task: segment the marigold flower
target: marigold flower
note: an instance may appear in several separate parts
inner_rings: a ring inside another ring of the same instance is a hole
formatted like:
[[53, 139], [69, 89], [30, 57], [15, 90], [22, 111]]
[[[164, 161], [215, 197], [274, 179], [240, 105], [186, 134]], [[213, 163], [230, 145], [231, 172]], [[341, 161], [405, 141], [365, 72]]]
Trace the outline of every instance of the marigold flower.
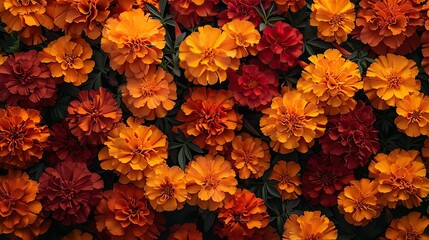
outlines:
[[254, 233], [255, 229], [263, 228], [267, 226], [269, 221], [269, 216], [267, 212], [267, 208], [262, 199], [256, 197], [255, 194], [246, 189], [238, 189], [234, 195], [227, 197], [224, 201], [224, 205], [218, 211], [218, 219], [223, 226], [221, 230], [223, 234], [229, 239], [241, 239], [252, 236]]
[[42, 218], [44, 217], [37, 216], [36, 220], [31, 224], [30, 223], [27, 227], [16, 229], [14, 230], [13, 235], [9, 235], [11, 238], [11, 240], [19, 239], [20, 240], [30, 240], [37, 239], [37, 237], [41, 235], [46, 233], [49, 229], [52, 222], [48, 219]]
[[422, 135], [428, 135], [429, 107], [429, 96], [424, 96], [423, 92], [419, 94], [415, 93], [407, 96], [397, 103], [396, 111], [399, 116], [395, 119], [395, 123], [397, 128], [405, 132], [405, 134], [411, 137], [416, 137]]
[[124, 184], [132, 182], [143, 188], [145, 174], [151, 168], [164, 163], [168, 156], [168, 145], [167, 136], [163, 134], [160, 130], [153, 125], [149, 126], [140, 125], [141, 121], [135, 121], [132, 117], [127, 119], [127, 124], [120, 123], [108, 133], [108, 140], [104, 143], [105, 147], [101, 149], [98, 156], [100, 161], [101, 168], [108, 170], [113, 170], [120, 175], [119, 182]]
[[422, 158], [426, 169], [429, 169], [429, 138], [428, 138], [424, 141], [421, 151]]
[[127, 11], [120, 14], [118, 18], [108, 18], [102, 32], [101, 46], [102, 50], [108, 54], [111, 68], [128, 77], [134, 77], [138, 78], [147, 73], [150, 65], [155, 65], [160, 64], [163, 54], [162, 50], [165, 45], [165, 29], [160, 21], [155, 19], [151, 18], [149, 13], [145, 14], [141, 9]]
[[383, 153], [377, 154], [369, 166], [369, 176], [376, 179], [375, 180], [379, 185], [378, 190], [382, 195], [383, 204], [388, 206], [390, 208], [395, 208], [399, 205], [403, 205], [408, 208], [420, 206], [422, 199], [429, 195], [429, 179], [426, 178], [426, 170], [421, 158], [418, 156], [419, 152], [414, 150], [409, 150], [395, 149], [387, 155]]
[[239, 58], [248, 57], [249, 53], [253, 56], [257, 55], [256, 46], [259, 42], [261, 37], [260, 33], [256, 30], [254, 25], [250, 22], [245, 20], [234, 20], [223, 25], [222, 30], [227, 33], [229, 38], [234, 39], [236, 47], [236, 53], [235, 57]]
[[26, 110], [19, 107], [12, 107], [6, 106], [6, 109], [0, 109], [0, 166], [3, 168], [10, 169], [17, 168], [24, 169], [29, 167], [40, 160], [43, 154], [44, 148], [49, 136], [49, 129], [45, 126], [40, 125], [41, 119], [42, 121], [39, 111], [31, 109]]
[[354, 179], [354, 175], [353, 170], [347, 168], [343, 163], [343, 159], [341, 156], [329, 155], [325, 155], [313, 155], [308, 162], [302, 175], [302, 186], [303, 196], [314, 205], [318, 205], [319, 204], [326, 207], [331, 207], [337, 205], [337, 196], [350, 181]]
[[277, 5], [278, 10], [281, 12], [297, 12], [305, 6], [306, 6], [306, 1], [304, 0], [274, 0], [274, 1]]
[[382, 110], [386, 109], [390, 106], [396, 106], [396, 104], [406, 96], [414, 92], [418, 92], [420, 89], [420, 81], [416, 80], [416, 77], [419, 71], [414, 61], [399, 55], [388, 54], [385, 56], [380, 56], [368, 67], [366, 75], [364, 79], [364, 90], [372, 105], [376, 108]]
[[[18, 233], [17, 236], [21, 235], [19, 230], [24, 228], [36, 222], [38, 215], [42, 210], [42, 206], [40, 202], [36, 200], [36, 195], [38, 191], [38, 183], [30, 179], [27, 173], [18, 171], [9, 171], [6, 176], [0, 176], [0, 234], [13, 234]], [[24, 237], [22, 238], [26, 240], [30, 240], [30, 238]]]
[[348, 36], [353, 30], [355, 26], [354, 20], [355, 22], [356, 15], [354, 10], [355, 6], [350, 0], [337, 0], [333, 1], [325, 0], [315, 0], [312, 6], [312, 13], [310, 16], [310, 26], [316, 26], [318, 31], [318, 37], [323, 40], [327, 42], [331, 42], [335, 41], [339, 44], [346, 41]]
[[280, 69], [285, 71], [295, 66], [298, 61], [298, 57], [302, 54], [303, 50], [303, 36], [297, 29], [292, 27], [288, 24], [281, 21], [277, 21], [273, 26], [267, 25], [263, 32], [262, 38], [256, 48], [259, 52], [258, 56], [261, 61], [265, 64], [269, 65], [273, 69]]
[[96, 146], [103, 143], [106, 140], [107, 132], [111, 129], [121, 120], [122, 114], [122, 110], [118, 108], [117, 103], [113, 97], [113, 94], [102, 88], [95, 90], [81, 90], [78, 95], [78, 100], [73, 100], [68, 107], [68, 115], [66, 119], [67, 122], [72, 134], [77, 137], [81, 142]]
[[279, 85], [276, 72], [264, 67], [260, 64], [252, 64], [246, 65], [241, 65], [239, 71], [228, 71], [228, 75], [229, 83], [228, 88], [233, 94], [234, 98], [240, 105], [249, 107], [251, 109], [260, 110], [265, 107], [271, 102], [272, 98], [279, 95], [278, 88]]
[[423, 26], [423, 19], [421, 19], [420, 11], [420, 7], [415, 4], [410, 0], [363, 0], [359, 2], [360, 8], [357, 15], [356, 23], [361, 29], [359, 37], [362, 42], [372, 47], [372, 50], [379, 54], [392, 53], [400, 49], [400, 54], [407, 54], [418, 48], [418, 42], [408, 40], [416, 33], [417, 26]]
[[261, 17], [255, 9], [258, 7], [262, 0], [221, 0], [226, 6], [226, 10], [222, 11], [218, 16], [218, 25], [221, 26], [233, 20], [245, 20], [251, 22], [257, 28], [262, 21]]
[[356, 226], [363, 226], [368, 224], [372, 220], [380, 216], [381, 212], [383, 208], [378, 200], [381, 196], [377, 189], [378, 185], [376, 181], [371, 181], [368, 179], [363, 178], [359, 180], [353, 180], [350, 182], [350, 186], [345, 187], [343, 191], [338, 195], [338, 207], [339, 211], [343, 214], [347, 222]]
[[98, 231], [108, 233], [112, 240], [116, 240], [125, 239], [130, 240], [145, 239], [149, 240], [159, 238], [160, 233], [155, 224], [155, 213], [150, 209], [146, 199], [144, 190], [133, 185], [123, 185], [118, 183], [113, 186], [113, 190], [109, 190], [103, 193], [103, 198], [98, 205], [95, 212], [95, 220]]
[[144, 118], [148, 120], [154, 120], [156, 117], [161, 118], [167, 115], [167, 111], [168, 111], [174, 108], [175, 104], [174, 100], [177, 100], [176, 85], [173, 80], [173, 76], [161, 68], [156, 68], [155, 66], [151, 66], [148, 71], [148, 73], [141, 77], [128, 77], [125, 85], [122, 89], [122, 99], [126, 106], [135, 117]]
[[171, 4], [170, 12], [172, 13], [174, 21], [188, 28], [196, 27], [202, 20], [208, 21], [212, 20], [214, 16], [217, 16], [218, 12], [217, 4], [219, 3], [219, 0], [168, 0], [169, 4]]
[[[428, 31], [424, 31], [421, 37], [420, 41], [421, 45], [421, 49], [423, 57], [422, 61], [421, 62], [422, 67], [423, 67], [426, 74], [429, 74], [429, 33]], [[429, 20], [427, 21], [428, 23], [429, 21]], [[426, 28], [429, 29], [429, 27]], [[428, 7], [429, 9], [429, 4]], [[428, 12], [429, 14], [429, 11]]]
[[429, 224], [429, 220], [427, 217], [423, 216], [418, 212], [412, 212], [398, 219], [394, 219], [387, 230], [385, 235], [387, 239], [392, 240], [414, 239], [427, 240], [428, 238], [427, 234], [423, 234], [425, 230]]
[[328, 240], [336, 240], [339, 232], [335, 229], [335, 225], [325, 216], [319, 211], [310, 212], [305, 210], [303, 215], [299, 216], [296, 214], [292, 214], [286, 221], [284, 225], [285, 230], [283, 234], [283, 240], [305, 240], [309, 239]]
[[185, 77], [192, 83], [202, 85], [211, 85], [225, 81], [227, 77], [227, 69], [237, 70], [239, 66], [239, 59], [236, 58], [237, 48], [236, 42], [232, 38], [228, 37], [228, 32], [213, 27], [209, 25], [206, 25], [198, 28], [198, 32], [194, 32], [189, 35], [185, 39], [179, 46], [179, 51], [180, 67], [185, 70]]
[[56, 85], [55, 81], [51, 76], [49, 69], [46, 64], [41, 63], [38, 59], [36, 50], [31, 50], [27, 52], [16, 52], [8, 57], [6, 61], [0, 66], [0, 101], [5, 102], [9, 105], [19, 105], [24, 107], [35, 108], [42, 106], [47, 106], [54, 105], [54, 101], [56, 96]]
[[325, 112], [330, 115], [344, 114], [354, 109], [356, 102], [353, 98], [356, 92], [363, 87], [363, 83], [361, 80], [361, 76], [357, 64], [349, 60], [342, 58], [341, 52], [335, 49], [328, 49], [322, 54], [313, 55], [309, 59], [311, 63], [306, 67], [305, 67], [301, 77], [297, 83], [297, 90], [303, 92], [305, 98], [306, 98], [318, 105], [325, 108]]
[[138, 9], [142, 9], [145, 13], [146, 12], [148, 11], [145, 4], [149, 4], [153, 6], [159, 11], [159, 0], [116, 0], [116, 5], [117, 3], [116, 9], [115, 7], [113, 11], [119, 14], [125, 11], [129, 11]]
[[89, 233], [80, 231], [79, 229], [74, 229], [74, 230], [65, 236], [61, 237], [61, 240], [93, 240], [93, 236]]
[[181, 111], [177, 114], [177, 120], [183, 122], [179, 127], [185, 134], [195, 136], [193, 142], [202, 148], [214, 149], [217, 151], [222, 151], [225, 144], [231, 142], [234, 138], [235, 135], [234, 130], [240, 130], [242, 116], [235, 112], [234, 108], [234, 101], [229, 91], [221, 90], [214, 90], [206, 88], [194, 88], [191, 93], [190, 97], [186, 101], [181, 107]]
[[187, 202], [192, 205], [197, 205], [201, 208], [213, 211], [223, 206], [223, 201], [228, 194], [234, 195], [237, 189], [235, 185], [239, 184], [235, 178], [236, 175], [229, 162], [219, 155], [208, 155], [204, 156], [199, 156], [189, 162], [186, 172], [187, 189], [192, 198]]
[[265, 227], [260, 229], [255, 229], [255, 231], [251, 238], [249, 239], [256, 240], [263, 240], [267, 239], [274, 240], [280, 240], [280, 237], [276, 229], [269, 225]]
[[198, 230], [196, 224], [194, 223], [186, 223], [182, 225], [175, 225], [171, 228], [171, 232], [167, 239], [168, 240], [186, 240], [190, 239], [195, 240], [203, 240], [203, 236], [202, 232]]
[[283, 154], [292, 152], [296, 149], [300, 152], [305, 153], [314, 143], [314, 139], [322, 136], [325, 130], [325, 125], [327, 121], [323, 108], [319, 108], [316, 104], [306, 100], [301, 93], [295, 90], [289, 90], [285, 87], [284, 91], [285, 91], [281, 97], [275, 97], [272, 101], [271, 107], [267, 108], [262, 111], [263, 115], [260, 121], [261, 130], [264, 135], [270, 137], [271, 141], [270, 145], [274, 151], [279, 152]]
[[43, 28], [40, 26], [25, 26], [19, 33], [20, 41], [26, 45], [31, 46], [39, 45], [39, 44], [43, 43], [43, 42], [48, 39], [43, 35]]
[[378, 131], [373, 126], [376, 120], [373, 110], [370, 106], [365, 106], [363, 101], [358, 101], [357, 105], [354, 110], [346, 114], [342, 114], [330, 117], [326, 127], [325, 135], [320, 138], [319, 141], [325, 154], [331, 154], [341, 156], [344, 158], [345, 164], [349, 169], [353, 169], [366, 166], [372, 155], [377, 153], [380, 146], [378, 135]]
[[277, 163], [273, 168], [273, 170], [269, 179], [274, 180], [279, 182], [276, 187], [282, 197], [282, 200], [292, 200], [297, 199], [302, 192], [300, 186], [302, 183], [300, 178], [299, 173], [301, 169], [300, 165], [293, 161], [289, 161], [287, 162], [282, 160]]
[[244, 179], [253, 178], [257, 178], [261, 177], [264, 173], [270, 166], [270, 160], [271, 156], [269, 150], [268, 144], [264, 142], [258, 138], [254, 138], [246, 133], [244, 133], [235, 137], [232, 142], [232, 149], [230, 155], [230, 160], [234, 168], [238, 174], [239, 178]]

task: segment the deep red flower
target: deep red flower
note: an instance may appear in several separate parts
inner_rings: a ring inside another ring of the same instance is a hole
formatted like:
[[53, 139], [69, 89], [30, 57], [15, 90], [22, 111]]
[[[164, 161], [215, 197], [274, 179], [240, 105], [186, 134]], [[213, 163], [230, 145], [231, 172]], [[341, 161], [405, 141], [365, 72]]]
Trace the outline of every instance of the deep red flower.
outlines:
[[259, 44], [257, 46], [257, 50], [260, 51], [258, 55], [259, 59], [265, 64], [268, 64], [272, 69], [276, 69], [287, 70], [295, 66], [298, 61], [298, 57], [302, 54], [303, 50], [303, 36], [297, 29], [292, 27], [288, 24], [282, 21], [278, 21], [272, 26], [268, 26], [264, 29], [262, 37]]
[[31, 50], [27, 52], [16, 52], [8, 57], [6, 61], [0, 66], [0, 101], [6, 102], [9, 105], [18, 106], [29, 108], [35, 108], [54, 105], [56, 96], [56, 85], [55, 80], [51, 77], [51, 73], [47, 65], [39, 61], [35, 50]]
[[365, 106], [362, 101], [358, 101], [357, 105], [354, 110], [346, 114], [332, 116], [328, 121], [325, 135], [319, 139], [319, 143], [322, 145], [322, 149], [325, 154], [331, 154], [340, 156], [344, 159], [346, 167], [350, 169], [354, 169], [360, 166], [362, 167], [366, 165], [372, 155], [377, 153], [380, 145], [378, 139], [378, 131], [373, 126], [376, 119], [372, 109], [370, 106]]
[[173, 16], [173, 19], [178, 23], [186, 27], [194, 27], [200, 23], [202, 19], [207, 20], [207, 21], [212, 20], [214, 16], [218, 15], [218, 10], [216, 6], [219, 2], [219, 0], [201, 0], [197, 1], [203, 3], [198, 5], [194, 2], [198, 2], [195, 0], [167, 0], [171, 5], [170, 11]]
[[252, 22], [257, 28], [262, 21], [261, 17], [256, 10], [262, 0], [223, 0], [221, 1], [227, 5], [227, 9], [221, 12], [218, 16], [218, 25], [223, 26], [224, 24], [233, 20], [246, 20]]
[[323, 155], [325, 154], [318, 155], [314, 154], [307, 163], [304, 173], [302, 175], [302, 189], [304, 198], [311, 202], [314, 206], [319, 204], [326, 207], [331, 207], [337, 205], [337, 196], [350, 181], [354, 179], [354, 174], [352, 170], [345, 167], [341, 157], [333, 155]]
[[61, 162], [54, 168], [47, 168], [39, 179], [39, 192], [37, 198], [41, 201], [44, 211], [52, 213], [52, 218], [60, 222], [65, 225], [71, 225], [85, 222], [92, 211], [102, 198], [103, 181], [98, 174], [92, 173], [88, 170], [86, 164], [74, 162]]
[[257, 109], [259, 110], [271, 102], [272, 98], [279, 95], [278, 88], [279, 85], [276, 73], [268, 68], [264, 68], [261, 64], [250, 64], [248, 65], [242, 65], [238, 71], [228, 71], [228, 78], [230, 81], [228, 88], [233, 94], [236, 101], [243, 106], [247, 106], [251, 109]]

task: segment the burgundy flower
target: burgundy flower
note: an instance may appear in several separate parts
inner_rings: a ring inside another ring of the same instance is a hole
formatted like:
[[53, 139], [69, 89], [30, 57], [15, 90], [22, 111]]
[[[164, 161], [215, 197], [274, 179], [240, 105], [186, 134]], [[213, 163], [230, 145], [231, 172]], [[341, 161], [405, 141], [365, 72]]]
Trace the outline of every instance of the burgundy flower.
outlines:
[[260, 64], [254, 63], [256, 64], [242, 65], [238, 71], [228, 71], [228, 78], [230, 81], [228, 88], [233, 94], [234, 97], [239, 104], [243, 106], [247, 106], [251, 109], [255, 109], [259, 110], [271, 102], [272, 98], [279, 95], [278, 88], [279, 85], [276, 73], [269, 69], [265, 68]]
[[372, 109], [370, 106], [365, 106], [362, 101], [358, 101], [357, 105], [354, 110], [346, 114], [338, 115], [331, 117], [328, 122], [325, 134], [319, 141], [325, 154], [332, 154], [340, 156], [344, 159], [347, 168], [354, 169], [360, 166], [365, 166], [368, 162], [373, 154], [376, 154], [379, 148], [378, 131], [373, 126], [376, 119]]
[[257, 45], [257, 49], [259, 52], [258, 57], [264, 64], [268, 64], [272, 69], [276, 69], [287, 70], [295, 66], [298, 61], [298, 57], [302, 54], [303, 50], [303, 37], [301, 33], [296, 29], [292, 27], [288, 24], [280, 21], [278, 21], [272, 26], [268, 26], [264, 29], [262, 37], [259, 44]]
[[353, 171], [345, 167], [341, 157], [333, 155], [313, 155], [308, 162], [302, 176], [302, 189], [304, 198], [311, 202], [314, 206], [319, 204], [326, 207], [331, 207], [337, 205], [337, 196], [350, 181], [354, 179]]
[[46, 64], [41, 63], [38, 59], [36, 50], [31, 50], [27, 52], [17, 52], [9, 56], [5, 62], [0, 67], [0, 101], [6, 102], [8, 105], [19, 106], [27, 108], [35, 108], [43, 106], [50, 106], [54, 105], [56, 96], [56, 85], [55, 81], [52, 77], [49, 69]]
[[213, 17], [218, 15], [218, 10], [216, 5], [219, 3], [219, 0], [210, 0], [198, 1], [203, 3], [197, 6], [196, 1], [186, 0], [167, 0], [171, 5], [170, 11], [173, 16], [174, 21], [186, 27], [194, 27], [200, 23], [202, 19], [209, 21], [213, 19]]
[[233, 20], [246, 20], [252, 22], [257, 28], [262, 21], [262, 20], [256, 9], [262, 1], [260, 0], [221, 0], [227, 5], [227, 9], [221, 12], [218, 17], [218, 25], [223, 26], [224, 24]]
[[52, 213], [52, 218], [60, 222], [65, 225], [70, 225], [86, 222], [90, 213], [100, 201], [102, 197], [102, 189], [104, 185], [102, 179], [98, 174], [92, 173], [88, 170], [86, 164], [74, 162], [61, 162], [54, 168], [47, 168], [39, 179], [39, 193], [37, 197], [41, 202], [44, 211]]

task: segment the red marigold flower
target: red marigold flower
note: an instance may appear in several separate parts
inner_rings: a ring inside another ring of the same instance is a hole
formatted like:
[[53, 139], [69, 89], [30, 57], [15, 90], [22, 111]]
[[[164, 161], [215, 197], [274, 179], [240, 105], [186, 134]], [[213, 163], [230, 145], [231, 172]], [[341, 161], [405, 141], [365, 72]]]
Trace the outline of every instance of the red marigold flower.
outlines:
[[26, 110], [18, 107], [11, 107], [7, 106], [6, 109], [0, 109], [0, 167], [8, 169], [16, 168], [25, 169], [37, 162], [42, 158], [44, 147], [49, 136], [49, 129], [45, 126], [39, 125], [42, 119], [39, 111], [31, 109]]
[[216, 6], [219, 2], [219, 0], [197, 0], [199, 1], [191, 0], [168, 0], [169, 4], [171, 4], [171, 8], [170, 10], [174, 20], [178, 23], [186, 27], [194, 27], [200, 23], [202, 19], [209, 21], [215, 16], [218, 15], [218, 10]]
[[357, 105], [354, 110], [346, 114], [343, 114], [330, 117], [327, 124], [325, 135], [319, 139], [319, 141], [325, 154], [331, 154], [341, 156], [344, 158], [345, 164], [349, 169], [354, 169], [358, 167], [364, 167], [368, 162], [373, 154], [376, 154], [380, 145], [379, 143], [378, 132], [373, 126], [376, 119], [373, 110], [370, 106], [365, 106], [364, 102], [358, 101]]
[[223, 207], [218, 210], [218, 220], [223, 224], [223, 228], [220, 230], [222, 235], [226, 235], [228, 239], [243, 239], [243, 237], [248, 237], [252, 236], [256, 229], [259, 229], [267, 226], [269, 221], [269, 216], [267, 212], [267, 208], [262, 199], [256, 197], [255, 194], [246, 189], [238, 189], [235, 194], [227, 197], [224, 201]]
[[168, 240], [195, 240], [203, 240], [203, 236], [201, 232], [197, 228], [196, 224], [194, 223], [186, 223], [182, 225], [175, 225], [171, 228], [171, 232], [167, 239]]
[[277, 8], [281, 13], [284, 12], [289, 12], [289, 11], [293, 12], [297, 12], [305, 6], [306, 6], [306, 1], [304, 0], [275, 0], [273, 1], [277, 4]]
[[262, 21], [261, 17], [256, 10], [262, 0], [222, 0], [223, 3], [227, 5], [227, 9], [221, 12], [218, 16], [218, 25], [221, 26], [233, 20], [246, 20], [252, 22], [257, 28]]
[[251, 109], [260, 110], [268, 105], [274, 97], [280, 95], [278, 89], [279, 83], [275, 72], [258, 63], [246, 65], [241, 65], [239, 71], [228, 71], [228, 78], [230, 82], [227, 89], [232, 92], [235, 99], [240, 105], [247, 106]]
[[303, 50], [303, 36], [297, 29], [292, 27], [288, 24], [282, 21], [278, 21], [272, 26], [268, 26], [264, 29], [262, 37], [259, 44], [257, 46], [257, 50], [260, 51], [258, 55], [259, 59], [265, 64], [268, 64], [272, 69], [276, 69], [287, 70], [295, 66], [298, 61], [298, 57], [302, 54]]
[[113, 94], [102, 88], [90, 91], [84, 90], [79, 93], [78, 99], [71, 102], [68, 108], [69, 115], [66, 118], [67, 121], [72, 134], [76, 136], [83, 143], [87, 143], [95, 146], [103, 143], [106, 139], [108, 131], [112, 129], [121, 119], [122, 115], [122, 110], [118, 108], [117, 103], [113, 97]]
[[85, 163], [71, 162], [63, 162], [58, 164], [55, 168], [47, 168], [40, 177], [39, 182], [39, 192], [37, 198], [41, 201], [44, 211], [52, 213], [52, 218], [60, 222], [65, 225], [79, 224], [87, 221], [89, 215], [102, 198], [102, 189], [104, 186], [103, 181], [99, 175], [90, 172]]
[[331, 207], [337, 205], [337, 196], [350, 181], [354, 179], [354, 174], [352, 170], [345, 167], [342, 158], [334, 155], [322, 155], [313, 155], [308, 162], [302, 175], [302, 186], [303, 196], [314, 205], [318, 205], [319, 204], [326, 207]]
[[17, 105], [30, 108], [34, 108], [54, 105], [56, 94], [56, 85], [55, 81], [51, 76], [50, 70], [47, 65], [40, 62], [36, 50], [31, 50], [27, 52], [16, 52], [8, 57], [6, 61], [0, 66], [0, 101], [6, 102], [6, 104], [15, 106]]

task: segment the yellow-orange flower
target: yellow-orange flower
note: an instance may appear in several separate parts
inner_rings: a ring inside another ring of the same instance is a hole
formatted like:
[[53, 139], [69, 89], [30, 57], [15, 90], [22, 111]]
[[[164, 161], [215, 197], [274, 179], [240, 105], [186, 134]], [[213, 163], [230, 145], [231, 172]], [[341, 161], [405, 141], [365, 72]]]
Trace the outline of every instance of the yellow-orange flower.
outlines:
[[428, 240], [429, 236], [427, 234], [423, 234], [428, 225], [429, 227], [429, 220], [427, 217], [423, 216], [418, 212], [412, 212], [407, 215], [398, 219], [394, 219], [387, 230], [385, 235], [387, 239], [392, 240]]
[[355, 23], [354, 23], [356, 16], [354, 9], [355, 5], [349, 0], [315, 0], [312, 6], [312, 13], [310, 16], [310, 25], [317, 27], [318, 33], [318, 37], [323, 40], [327, 42], [331, 42], [335, 41], [339, 44], [346, 41], [348, 36], [353, 30], [355, 27]]
[[299, 164], [293, 161], [286, 162], [282, 160], [277, 163], [273, 168], [273, 170], [269, 179], [274, 180], [279, 182], [276, 187], [282, 197], [282, 200], [293, 200], [299, 198], [297, 197], [303, 193], [300, 187], [301, 183], [301, 179], [299, 175], [301, 168]]
[[284, 87], [282, 97], [275, 97], [272, 101], [271, 107], [267, 108], [262, 111], [264, 114], [260, 121], [261, 130], [263, 134], [270, 137], [271, 141], [270, 145], [274, 151], [279, 152], [283, 154], [292, 152], [296, 149], [300, 152], [305, 153], [314, 143], [314, 139], [322, 136], [325, 130], [325, 126], [327, 122], [327, 118], [324, 114], [324, 110], [320, 107], [304, 98], [304, 96], [299, 92], [295, 90], [290, 90]]
[[177, 116], [177, 120], [183, 122], [179, 127], [184, 133], [191, 136], [195, 136], [193, 142], [202, 148], [206, 148], [210, 150], [222, 151], [225, 144], [231, 142], [234, 138], [235, 135], [234, 130], [240, 130], [242, 116], [237, 113], [234, 109], [234, 100], [230, 92], [223, 90], [214, 90], [207, 88], [194, 88], [186, 102], [181, 106], [181, 110]]
[[153, 172], [149, 173], [146, 179], [146, 184], [144, 188], [146, 193], [146, 196], [150, 203], [153, 208], [158, 211], [172, 211], [182, 209], [187, 198], [188, 194], [186, 188], [186, 182], [185, 175], [184, 171], [177, 166], [170, 167], [166, 164], [162, 164], [154, 168]]
[[304, 211], [304, 215], [300, 216], [293, 214], [288, 218], [284, 225], [283, 240], [309, 240], [307, 239], [316, 240], [336, 240], [338, 236], [338, 232], [335, 228], [335, 226], [326, 216], [322, 215], [320, 211], [308, 212], [310, 211]]
[[395, 123], [398, 128], [399, 129], [405, 132], [405, 134], [411, 137], [416, 137], [422, 135], [429, 135], [429, 128], [428, 124], [429, 118], [429, 97], [422, 94], [424, 93], [419, 94], [415, 93], [407, 96], [397, 103], [396, 111], [399, 116], [395, 119]]
[[297, 89], [303, 93], [305, 98], [321, 107], [325, 107], [325, 113], [331, 115], [344, 114], [354, 109], [356, 102], [353, 98], [356, 92], [363, 87], [363, 83], [361, 80], [361, 76], [357, 64], [341, 57], [341, 52], [335, 49], [328, 49], [322, 54], [313, 55], [309, 59], [311, 63], [306, 67], [305, 67], [301, 78], [297, 83]]
[[257, 178], [261, 177], [264, 173], [270, 166], [270, 160], [271, 156], [270, 154], [268, 145], [259, 138], [255, 138], [246, 133], [244, 133], [235, 137], [232, 142], [232, 148], [230, 156], [231, 163], [238, 173], [239, 178], [244, 179], [253, 178]]
[[382, 203], [390, 208], [394, 208], [401, 204], [408, 208], [420, 206], [422, 199], [428, 196], [429, 192], [429, 179], [426, 178], [426, 169], [420, 157], [418, 156], [419, 152], [415, 150], [409, 150], [395, 149], [387, 155], [383, 153], [377, 154], [369, 166], [369, 176], [376, 179], [375, 180], [378, 184], [378, 190], [382, 195]]
[[69, 82], [76, 86], [79, 86], [88, 80], [88, 74], [93, 70], [95, 63], [91, 58], [93, 52], [90, 45], [84, 40], [80, 38], [72, 40], [70, 36], [66, 35], [66, 36], [61, 37], [51, 43], [39, 53], [39, 58], [41, 62], [48, 63], [48, 66], [51, 72], [52, 77], [60, 77], [64, 76], [64, 82]]
[[420, 81], [416, 80], [416, 77], [419, 71], [414, 61], [408, 59], [403, 56], [391, 54], [388, 54], [384, 56], [380, 56], [368, 67], [366, 75], [364, 79], [364, 90], [373, 107], [382, 110], [386, 109], [390, 106], [396, 106], [396, 104], [406, 96], [414, 92], [418, 92], [420, 89]]
[[9, 58], [5, 55], [2, 55], [0, 52], [0, 65], [1, 65]]
[[[27, 173], [18, 171], [9, 171], [8, 175], [4, 176], [0, 176], [0, 234], [13, 234], [20, 229], [22, 230], [32, 224], [37, 220], [38, 216], [42, 209], [42, 206], [40, 202], [36, 200], [36, 195], [38, 191], [38, 183], [30, 179]], [[24, 236], [24, 240], [30, 240], [30, 238]]]
[[201, 208], [213, 211], [223, 206], [223, 201], [228, 194], [234, 194], [237, 189], [236, 187], [238, 183], [235, 177], [236, 175], [229, 162], [219, 155], [207, 155], [205, 156], [199, 156], [190, 161], [186, 169], [186, 173], [187, 189], [192, 198], [187, 202], [192, 205], [197, 205]]
[[83, 232], [78, 229], [74, 229], [74, 230], [65, 236], [62, 237], [61, 240], [93, 240], [93, 236], [89, 233]]
[[39, 125], [42, 119], [39, 111], [31, 109], [26, 110], [19, 107], [8, 107], [5, 109], [0, 109], [0, 167], [8, 169], [18, 168], [23, 169], [27, 168], [37, 162], [41, 159], [44, 151], [44, 147], [49, 137], [49, 129], [45, 126]]
[[234, 20], [223, 25], [222, 30], [227, 33], [228, 37], [235, 41], [236, 49], [236, 58], [241, 58], [246, 57], [250, 54], [254, 56], [258, 53], [255, 46], [259, 43], [261, 37], [260, 33], [255, 29], [255, 25], [251, 22], [244, 20]]
[[236, 43], [232, 38], [228, 37], [228, 33], [217, 28], [213, 28], [211, 25], [207, 25], [198, 28], [198, 32], [194, 32], [187, 36], [184, 41], [180, 44], [179, 51], [180, 67], [185, 70], [185, 76], [191, 83], [203, 85], [211, 85], [225, 81], [227, 77], [226, 69], [230, 69], [237, 70], [239, 66], [239, 59], [235, 58], [236, 54]]
[[127, 119], [127, 124], [121, 123], [117, 124], [116, 127], [109, 131], [107, 141], [103, 144], [107, 145], [99, 151], [100, 167], [106, 170], [112, 170], [121, 176], [118, 182], [125, 184], [132, 182], [140, 187], [144, 187], [144, 178], [151, 168], [164, 163], [167, 158], [168, 154], [167, 150], [168, 146], [167, 136], [162, 133], [159, 129], [154, 126], [146, 126], [140, 125], [141, 121], [136, 121], [131, 117]]
[[146, 14], [140, 9], [122, 12], [118, 18], [108, 18], [102, 32], [101, 47], [103, 51], [107, 53], [110, 59], [110, 66], [111, 68], [128, 77], [140, 77], [148, 72], [150, 65], [160, 64], [163, 54], [162, 50], [165, 45], [165, 29], [160, 21], [155, 19], [151, 18], [149, 13]]
[[343, 191], [338, 195], [338, 207], [339, 211], [343, 214], [347, 222], [356, 226], [362, 226], [366, 225], [373, 219], [379, 217], [383, 208], [378, 200], [381, 196], [377, 188], [379, 184], [375, 181], [371, 181], [368, 179], [363, 178], [359, 180], [353, 180], [350, 182], [350, 186], [345, 187]]
[[167, 112], [173, 108], [175, 104], [174, 100], [177, 100], [176, 85], [173, 80], [173, 76], [161, 68], [156, 68], [155, 66], [151, 66], [146, 74], [140, 77], [128, 77], [126, 83], [121, 90], [122, 92], [122, 98], [125, 105], [135, 117], [151, 120], [155, 119], [156, 117], [160, 118], [166, 116]]
[[24, 1], [16, 0], [2, 0], [0, 4], [0, 18], [2, 22], [6, 24], [5, 29], [8, 33], [15, 31], [20, 31], [26, 27], [30, 27], [32, 26], [39, 27], [43, 26], [49, 29], [53, 29], [54, 26], [52, 18], [46, 13], [47, 9], [47, 0], [28, 0]]

